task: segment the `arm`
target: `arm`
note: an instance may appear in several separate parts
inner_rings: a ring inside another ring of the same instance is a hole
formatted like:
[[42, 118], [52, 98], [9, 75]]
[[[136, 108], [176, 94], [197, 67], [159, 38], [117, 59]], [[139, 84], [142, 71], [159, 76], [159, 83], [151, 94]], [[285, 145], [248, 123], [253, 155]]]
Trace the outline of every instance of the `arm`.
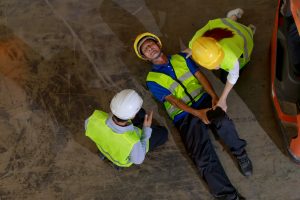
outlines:
[[195, 76], [202, 85], [204, 89], [212, 98], [212, 106], [214, 107], [217, 103], [219, 100], [219, 99], [212, 86], [206, 77], [199, 71], [198, 71], [194, 74]]
[[172, 104], [174, 106], [195, 116], [202, 120], [204, 124], [209, 124], [209, 120], [207, 119], [206, 112], [210, 109], [204, 109], [198, 110], [191, 107], [187, 105], [181, 100], [172, 95], [169, 95], [165, 97], [165, 100]]
[[153, 111], [149, 112], [151, 113], [145, 115], [145, 117], [143, 125], [143, 129], [141, 137], [139, 142], [138, 142], [134, 145], [132, 150], [130, 154], [130, 161], [135, 164], [140, 164], [144, 161], [146, 153], [147, 153], [147, 143], [149, 140], [151, 136], [152, 131], [151, 127], [152, 121]]
[[237, 81], [239, 77], [239, 64], [238, 60], [237, 60], [234, 65], [233, 69], [230, 70], [228, 75], [227, 77], [227, 81], [222, 93], [222, 94], [217, 104], [217, 106], [221, 107], [226, 113], [227, 107], [227, 98], [229, 93], [233, 87], [234, 85]]
[[147, 145], [147, 142], [151, 136], [152, 130], [150, 127], [143, 127], [143, 130], [141, 140], [134, 145], [132, 150], [131, 151], [129, 159], [132, 163], [137, 164], [142, 164], [145, 158], [146, 153], [147, 153], [146, 149]]
[[87, 130], [88, 120], [90, 119], [86, 119], [84, 123], [84, 127], [86, 131]]
[[221, 96], [217, 104], [217, 106], [221, 107], [226, 113], [227, 107], [227, 97], [229, 93], [233, 87], [233, 84], [232, 84], [227, 80], [226, 84], [224, 88]]

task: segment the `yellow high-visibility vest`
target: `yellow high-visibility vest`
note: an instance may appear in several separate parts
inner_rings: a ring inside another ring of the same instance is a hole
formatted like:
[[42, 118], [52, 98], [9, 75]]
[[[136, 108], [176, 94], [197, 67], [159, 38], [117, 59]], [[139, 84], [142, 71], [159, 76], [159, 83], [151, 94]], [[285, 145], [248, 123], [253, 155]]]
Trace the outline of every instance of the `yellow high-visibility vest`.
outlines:
[[189, 43], [189, 48], [192, 48], [192, 44], [194, 40], [201, 36], [207, 31], [216, 28], [226, 28], [233, 32], [233, 37], [229, 38], [225, 38], [217, 42], [222, 46], [224, 53], [224, 58], [220, 66], [220, 67], [226, 71], [230, 71], [233, 68], [236, 61], [238, 58], [239, 62], [240, 68], [244, 67], [250, 60], [250, 57], [254, 46], [253, 35], [251, 28], [230, 19], [226, 18], [220, 18], [218, 19], [210, 20], [205, 26], [196, 32], [192, 39]]
[[[186, 61], [183, 56], [176, 54], [172, 55], [170, 61], [176, 75], [178, 82], [171, 77], [165, 74], [157, 72], [149, 72], [146, 80], [147, 82], [151, 81], [156, 83], [170, 91], [176, 98], [180, 99], [188, 105], [192, 105], [193, 101], [195, 102], [200, 99], [204, 92], [203, 87], [195, 77], [190, 71], [187, 65]], [[174, 106], [167, 101], [165, 101], [164, 104], [166, 110], [170, 118], [174, 120], [175, 116], [184, 111]], [[186, 92], [184, 91], [186, 87]]]
[[[142, 130], [136, 127], [138, 131], [131, 131], [125, 132], [121, 134], [119, 133], [115, 133], [111, 128], [106, 125], [106, 121], [108, 118], [108, 114], [102, 111], [95, 110], [93, 114], [89, 117], [86, 132], [85, 134], [93, 141], [94, 141], [98, 148], [104, 156], [116, 165], [122, 167], [130, 167], [133, 163], [129, 159], [130, 154], [134, 145], [139, 142], [142, 134]], [[147, 151], [148, 149], [149, 141], [147, 143]]]

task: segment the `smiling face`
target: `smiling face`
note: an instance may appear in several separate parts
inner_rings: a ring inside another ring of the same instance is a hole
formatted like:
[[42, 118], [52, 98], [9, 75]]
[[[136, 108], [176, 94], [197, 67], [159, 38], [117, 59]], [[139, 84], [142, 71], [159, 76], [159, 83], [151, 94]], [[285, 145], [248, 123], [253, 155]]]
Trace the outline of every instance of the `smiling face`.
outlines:
[[146, 59], [151, 61], [152, 60], [156, 59], [157, 58], [161, 55], [161, 50], [159, 45], [154, 41], [150, 39], [148, 40], [147, 40], [142, 44], [140, 48], [141, 52]]

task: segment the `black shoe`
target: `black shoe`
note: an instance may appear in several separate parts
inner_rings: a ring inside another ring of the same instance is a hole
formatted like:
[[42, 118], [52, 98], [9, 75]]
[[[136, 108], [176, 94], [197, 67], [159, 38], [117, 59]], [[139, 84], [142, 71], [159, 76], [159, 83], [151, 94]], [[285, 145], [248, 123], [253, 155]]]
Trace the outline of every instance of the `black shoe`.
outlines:
[[214, 198], [217, 200], [247, 200], [237, 192], [236, 193], [224, 195], [216, 197]]
[[246, 198], [242, 196], [242, 195], [238, 193], [238, 194], [235, 200], [246, 200]]
[[239, 167], [242, 174], [247, 177], [252, 175], [252, 173], [253, 169], [251, 160], [249, 159], [246, 152], [244, 153], [240, 156], [238, 156], [236, 157], [238, 162]]

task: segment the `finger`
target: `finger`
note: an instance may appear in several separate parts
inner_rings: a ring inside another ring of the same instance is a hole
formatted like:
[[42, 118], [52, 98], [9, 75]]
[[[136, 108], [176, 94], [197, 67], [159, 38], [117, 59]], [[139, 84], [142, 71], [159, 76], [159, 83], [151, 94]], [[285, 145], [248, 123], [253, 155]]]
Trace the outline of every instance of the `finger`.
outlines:
[[203, 109], [206, 115], [207, 110], [208, 111], [212, 109], [210, 108], [205, 108], [207, 109]]
[[204, 119], [206, 122], [206, 124], [209, 124], [210, 122], [207, 117], [206, 115], [204, 118]]
[[152, 122], [153, 111], [151, 111], [148, 117], [148, 121], [147, 122], [149, 126], [151, 126]]
[[152, 120], [153, 114], [153, 110], [151, 110], [149, 114], [149, 120]]
[[203, 123], [205, 124], [209, 124], [210, 122], [206, 119], [202, 119]]
[[144, 121], [145, 124], [148, 120], [148, 114], [145, 114]]

